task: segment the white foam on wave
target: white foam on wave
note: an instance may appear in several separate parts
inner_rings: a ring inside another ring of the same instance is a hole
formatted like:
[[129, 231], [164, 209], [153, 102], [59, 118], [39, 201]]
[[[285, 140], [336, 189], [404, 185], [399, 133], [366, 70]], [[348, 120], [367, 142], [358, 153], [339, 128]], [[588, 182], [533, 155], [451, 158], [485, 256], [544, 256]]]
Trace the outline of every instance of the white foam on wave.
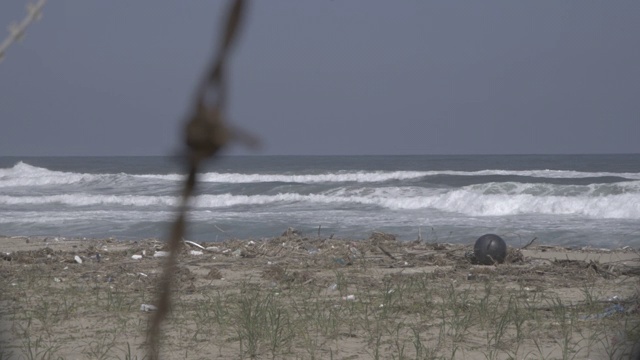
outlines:
[[[217, 183], [248, 183], [271, 182], [304, 183], [356, 182], [363, 183], [383, 182], [393, 180], [401, 180], [414, 179], [429, 176], [447, 175], [454, 176], [514, 176], [561, 179], [611, 177], [617, 177], [632, 180], [640, 180], [640, 173], [589, 172], [583, 172], [564, 170], [525, 170], [521, 171], [511, 170], [452, 171], [443, 170], [441, 171], [339, 171], [334, 173], [316, 174], [258, 174], [224, 173], [211, 172], [203, 174], [199, 177], [199, 181]], [[183, 180], [183, 175], [173, 174], [164, 175], [154, 174], [133, 176], [137, 177], [173, 181]]]
[[162, 206], [176, 206], [178, 198], [174, 196], [154, 196], [132, 195], [100, 195], [84, 194], [68, 194], [37, 196], [10, 196], [0, 195], [0, 204], [7, 205], [34, 205], [57, 204], [72, 206], [118, 205], [127, 206], [140, 206], [140, 207], [161, 205]]
[[95, 180], [98, 175], [68, 172], [55, 171], [30, 165], [23, 162], [20, 162], [11, 168], [5, 169], [0, 169], [0, 187], [23, 186], [32, 186], [55, 185], [76, 183]]
[[[200, 181], [214, 183], [249, 183], [272, 182], [299, 183], [338, 183], [343, 182], [372, 183], [399, 180], [415, 179], [427, 176], [449, 175], [456, 176], [518, 176], [544, 178], [579, 178], [618, 177], [633, 180], [640, 180], [640, 173], [584, 172], [561, 170], [527, 170], [523, 171], [501, 170], [482, 170], [480, 171], [339, 171], [331, 173], [315, 174], [258, 174], [224, 173], [212, 172], [201, 174]], [[134, 179], [148, 179], [174, 182], [183, 180], [185, 176], [178, 174], [149, 174], [135, 175], [122, 173], [118, 174], [93, 174], [57, 171], [30, 165], [23, 162], [19, 162], [11, 168], [0, 169], [0, 187], [62, 185], [93, 181], [114, 181], [114, 177], [128, 182]]]
[[[560, 215], [572, 215], [593, 218], [604, 218], [640, 219], [640, 182], [634, 182], [611, 184], [595, 184], [586, 186], [537, 184], [495, 183], [468, 186], [456, 189], [427, 189], [419, 187], [345, 188], [339, 188], [317, 194], [283, 193], [271, 195], [239, 195], [225, 194], [196, 196], [192, 203], [193, 209], [223, 209], [238, 206], [256, 206], [265, 205], [282, 206], [285, 212], [288, 206], [305, 206], [312, 210], [314, 205], [370, 205], [393, 210], [408, 210], [431, 209], [474, 216], [497, 216], [531, 214]], [[60, 204], [72, 207], [87, 206], [125, 206], [139, 208], [159, 206], [172, 207], [178, 204], [178, 196], [100, 195], [78, 193], [40, 196], [10, 196], [0, 195], [0, 205], [29, 205]], [[252, 208], [241, 210], [251, 212]]]

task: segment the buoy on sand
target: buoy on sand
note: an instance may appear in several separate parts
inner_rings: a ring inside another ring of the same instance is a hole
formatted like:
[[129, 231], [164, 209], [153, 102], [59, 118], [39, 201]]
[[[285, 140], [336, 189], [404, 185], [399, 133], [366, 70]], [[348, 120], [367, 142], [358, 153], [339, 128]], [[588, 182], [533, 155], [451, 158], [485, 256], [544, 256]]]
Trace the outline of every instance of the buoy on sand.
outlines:
[[475, 259], [479, 264], [488, 265], [492, 265], [496, 263], [503, 263], [507, 254], [507, 246], [503, 239], [497, 235], [493, 234], [485, 234], [477, 239], [474, 246], [474, 253]]

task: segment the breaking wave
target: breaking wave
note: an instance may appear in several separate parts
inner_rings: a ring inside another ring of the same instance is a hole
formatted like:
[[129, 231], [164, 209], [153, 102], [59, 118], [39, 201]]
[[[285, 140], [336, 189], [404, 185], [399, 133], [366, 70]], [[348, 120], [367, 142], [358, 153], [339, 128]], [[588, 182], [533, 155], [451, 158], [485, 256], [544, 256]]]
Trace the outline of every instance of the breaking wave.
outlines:
[[[254, 174], [209, 172], [200, 175], [200, 180], [204, 182], [233, 184], [275, 182], [312, 184], [317, 183], [339, 183], [344, 182], [367, 183], [385, 182], [393, 180], [402, 180], [417, 179], [430, 176], [446, 175], [457, 176], [515, 176], [557, 179], [571, 179], [609, 177], [616, 177], [629, 180], [640, 180], [640, 173], [584, 172], [561, 170], [530, 170], [522, 171], [500, 170], [462, 171], [446, 171], [341, 171], [318, 174]], [[30, 165], [23, 162], [19, 162], [11, 168], [0, 169], [0, 187], [16, 187], [76, 184], [92, 182], [101, 182], [129, 184], [134, 184], [141, 179], [172, 182], [184, 180], [183, 174], [148, 174], [138, 175], [122, 173], [114, 174], [94, 174], [56, 171]]]
[[[196, 209], [222, 209], [240, 206], [289, 206], [299, 204], [311, 205], [316, 204], [362, 206], [374, 206], [396, 210], [412, 210], [429, 209], [475, 216], [502, 216], [526, 214], [569, 215], [606, 219], [640, 219], [640, 181], [631, 181], [613, 184], [565, 185], [508, 183], [491, 183], [467, 186], [454, 189], [428, 189], [419, 187], [339, 188], [319, 193], [303, 194], [292, 192], [286, 192], [270, 195], [260, 194], [256, 195], [210, 194], [196, 196], [191, 204]], [[81, 193], [66, 194], [34, 196], [16, 196], [0, 195], [0, 204], [13, 206], [30, 205], [62, 205], [72, 207], [109, 205], [137, 208], [160, 206], [177, 206], [178, 198], [174, 196], [126, 195], [105, 195]]]

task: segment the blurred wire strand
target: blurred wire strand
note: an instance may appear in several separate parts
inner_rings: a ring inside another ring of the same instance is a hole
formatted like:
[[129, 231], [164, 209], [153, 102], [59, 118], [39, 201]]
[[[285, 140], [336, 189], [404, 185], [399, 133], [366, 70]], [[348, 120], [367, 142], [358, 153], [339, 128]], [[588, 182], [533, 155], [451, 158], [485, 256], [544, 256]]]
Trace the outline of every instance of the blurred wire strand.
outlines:
[[40, 0], [35, 3], [28, 3], [26, 7], [27, 11], [26, 17], [18, 24], [14, 23], [10, 24], [8, 29], [10, 34], [0, 43], [0, 63], [2, 60], [6, 52], [10, 46], [24, 37], [26, 30], [32, 23], [38, 20], [42, 17], [42, 10], [47, 0]]
[[[158, 359], [160, 354], [161, 324], [168, 314], [171, 306], [171, 291], [173, 283], [173, 276], [186, 225], [185, 217], [188, 210], [189, 198], [193, 195], [197, 182], [197, 175], [201, 164], [204, 160], [212, 158], [224, 147], [234, 139], [247, 140], [247, 136], [235, 136], [236, 131], [230, 127], [226, 121], [226, 64], [230, 51], [239, 29], [244, 12], [245, 0], [234, 0], [226, 17], [226, 21], [217, 53], [197, 90], [194, 106], [192, 113], [185, 127], [185, 141], [188, 153], [186, 160], [188, 167], [188, 173], [184, 186], [177, 217], [171, 229], [167, 245], [169, 255], [165, 261], [163, 271], [158, 283], [157, 306], [157, 311], [151, 320], [147, 335], [148, 347], [148, 357], [153, 360]], [[250, 138], [249, 145], [256, 143]]]

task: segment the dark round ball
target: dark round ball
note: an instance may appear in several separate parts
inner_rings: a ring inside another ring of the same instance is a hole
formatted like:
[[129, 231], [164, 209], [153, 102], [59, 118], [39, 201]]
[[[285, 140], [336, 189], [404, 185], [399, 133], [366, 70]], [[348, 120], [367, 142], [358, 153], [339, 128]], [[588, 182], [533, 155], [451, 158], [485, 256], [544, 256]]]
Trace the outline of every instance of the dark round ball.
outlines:
[[507, 246], [503, 239], [497, 235], [493, 234], [485, 234], [477, 239], [474, 246], [474, 254], [477, 262], [484, 265], [492, 265], [495, 263], [503, 263], [506, 257], [507, 251]]

